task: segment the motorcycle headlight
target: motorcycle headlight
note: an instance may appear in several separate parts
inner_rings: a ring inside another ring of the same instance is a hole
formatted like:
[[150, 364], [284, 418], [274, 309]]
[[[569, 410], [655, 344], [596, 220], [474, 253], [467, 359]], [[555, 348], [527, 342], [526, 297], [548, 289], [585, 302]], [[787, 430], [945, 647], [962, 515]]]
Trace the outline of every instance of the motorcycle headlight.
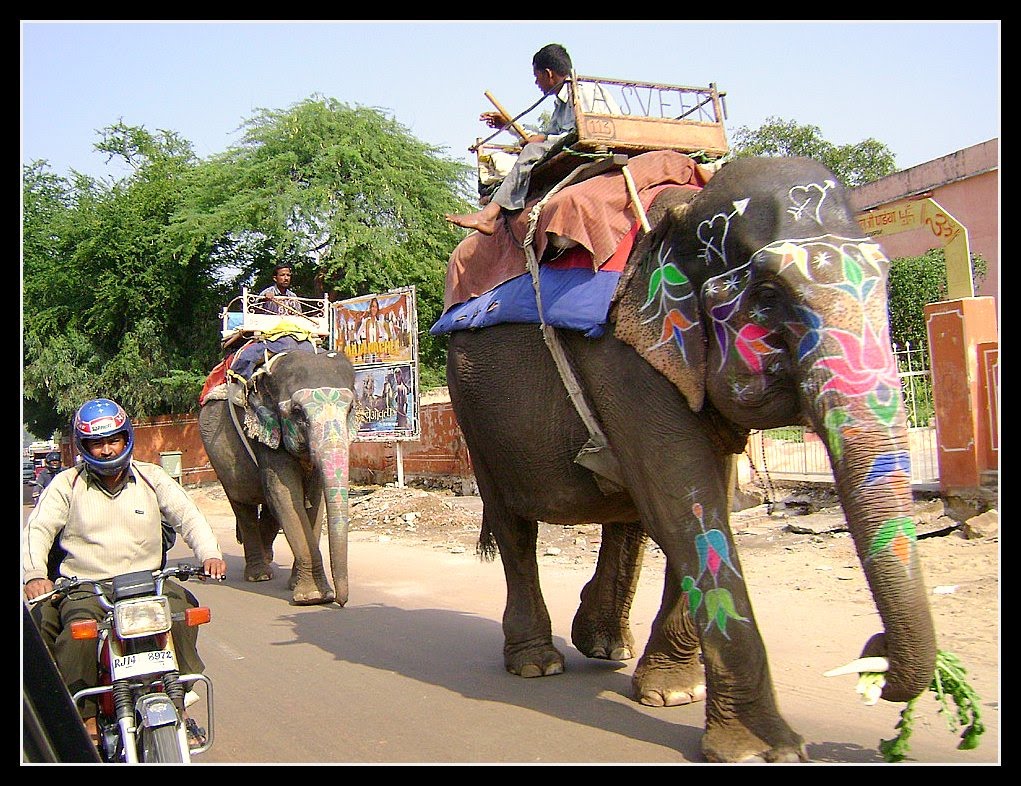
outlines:
[[169, 600], [165, 597], [147, 597], [121, 601], [116, 604], [114, 611], [115, 630], [123, 638], [133, 638], [165, 632], [171, 630], [172, 618]]

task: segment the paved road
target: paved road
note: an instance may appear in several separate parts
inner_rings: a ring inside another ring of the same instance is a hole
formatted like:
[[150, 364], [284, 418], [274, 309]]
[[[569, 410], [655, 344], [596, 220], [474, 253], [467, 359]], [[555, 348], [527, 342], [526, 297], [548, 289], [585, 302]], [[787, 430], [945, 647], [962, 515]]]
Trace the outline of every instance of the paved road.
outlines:
[[[283, 574], [269, 583], [249, 584], [241, 580], [243, 560], [229, 517], [210, 516], [229, 564], [230, 578], [223, 585], [189, 583], [195, 594], [213, 608], [213, 621], [200, 633], [200, 647], [215, 688], [216, 738], [212, 749], [195, 760], [208, 765], [239, 763], [450, 763], [483, 764], [628, 763], [675, 764], [703, 761], [698, 749], [705, 707], [646, 708], [626, 698], [634, 662], [589, 661], [570, 646], [570, 623], [590, 568], [541, 562], [543, 584], [556, 638], [567, 659], [567, 674], [529, 681], [505, 673], [501, 659], [504, 580], [499, 562], [480, 563], [473, 554], [376, 540], [370, 533], [355, 533], [350, 546], [351, 600], [346, 608], [289, 606]], [[846, 681], [822, 679], [821, 673], [875, 630], [876, 618], [851, 601], [832, 610], [839, 627], [826, 620], [801, 618], [798, 609], [769, 602], [769, 593], [759, 590], [756, 615], [766, 638], [781, 707], [791, 724], [804, 735], [813, 762], [879, 763], [878, 740], [891, 737], [902, 705], [861, 706]], [[924, 762], [998, 762], [997, 734], [976, 751], [960, 752], [940, 719], [927, 710], [912, 739], [912, 759]], [[636, 639], [643, 646], [660, 599], [661, 573], [647, 568], [633, 606], [632, 621]], [[290, 565], [286, 543], [278, 537], [277, 564]], [[188, 558], [188, 548], [178, 543], [170, 558]]]

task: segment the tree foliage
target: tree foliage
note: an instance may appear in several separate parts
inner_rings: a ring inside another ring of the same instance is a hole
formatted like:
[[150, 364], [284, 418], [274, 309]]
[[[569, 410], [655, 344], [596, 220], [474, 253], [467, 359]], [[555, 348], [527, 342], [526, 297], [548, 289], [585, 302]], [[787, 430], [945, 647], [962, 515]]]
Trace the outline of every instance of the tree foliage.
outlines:
[[292, 287], [299, 295], [318, 296], [324, 291], [335, 300], [415, 285], [419, 311], [419, 350], [425, 378], [442, 381], [446, 342], [428, 336], [427, 329], [442, 313], [445, 271], [449, 254], [464, 233], [441, 219], [444, 213], [465, 210], [466, 166], [441, 158], [440, 151], [417, 140], [402, 125], [375, 109], [348, 106], [333, 99], [312, 97], [284, 111], [261, 110], [245, 123], [242, 144], [196, 169], [189, 185], [189, 205], [176, 216], [171, 230], [176, 251], [184, 257], [201, 250], [219, 263], [224, 282], [237, 293], [241, 286], [266, 286], [274, 263], [283, 259], [295, 263]]
[[837, 146], [823, 139], [819, 127], [812, 125], [800, 125], [794, 122], [770, 116], [761, 127], [753, 130], [746, 126], [739, 127], [734, 136], [733, 151], [735, 156], [802, 156], [812, 158], [830, 168], [846, 187], [856, 187], [893, 173], [896, 169], [894, 154], [884, 144], [870, 138], [855, 144]]
[[151, 133], [117, 123], [105, 129], [97, 148], [130, 164], [133, 175], [118, 182], [99, 181], [74, 172], [69, 180], [52, 175], [44, 161], [27, 166], [23, 180], [23, 343], [23, 384], [24, 420], [34, 433], [45, 434], [66, 426], [77, 405], [91, 396], [106, 395], [119, 399], [135, 416], [157, 415], [183, 405], [159, 381], [173, 369], [189, 372], [200, 385], [203, 373], [200, 362], [217, 344], [199, 318], [205, 306], [214, 307], [208, 280], [208, 262], [199, 256], [178, 260], [166, 252], [165, 230], [181, 202], [180, 177], [196, 164], [189, 145], [170, 132]]
[[267, 286], [274, 262], [285, 259], [296, 263], [292, 288], [305, 297], [327, 293], [336, 300], [415, 284], [419, 309], [420, 375], [423, 386], [443, 383], [446, 342], [428, 336], [428, 328], [441, 313], [446, 261], [462, 234], [441, 215], [466, 210], [468, 168], [441, 156], [379, 110], [353, 107], [315, 96], [284, 111], [261, 110], [245, 123], [242, 143], [204, 162], [196, 159], [189, 144], [172, 132], [115, 124], [103, 129], [95, 148], [130, 166], [130, 175], [119, 180], [98, 180], [73, 172], [66, 178], [53, 174], [44, 160], [23, 168], [23, 422], [33, 433], [46, 435], [65, 427], [79, 403], [100, 394], [119, 400], [135, 418], [194, 410], [205, 375], [220, 359], [218, 311], [245, 286]]
[[[900, 347], [908, 345], [928, 349], [928, 340], [924, 309], [925, 305], [946, 300], [948, 295], [945, 251], [941, 248], [934, 248], [919, 256], [891, 259], [887, 288], [891, 340]], [[972, 275], [976, 285], [983, 281], [987, 271], [987, 262], [979, 255], [971, 254]]]

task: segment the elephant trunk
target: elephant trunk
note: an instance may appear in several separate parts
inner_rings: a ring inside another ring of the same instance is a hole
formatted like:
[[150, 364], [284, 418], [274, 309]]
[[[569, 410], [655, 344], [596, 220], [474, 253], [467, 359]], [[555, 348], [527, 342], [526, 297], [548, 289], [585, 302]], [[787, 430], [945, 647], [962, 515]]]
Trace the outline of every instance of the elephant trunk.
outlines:
[[929, 688], [934, 673], [936, 652], [935, 634], [922, 573], [913, 518], [907, 431], [900, 417], [901, 425], [856, 426], [839, 435], [831, 435], [828, 447], [833, 465], [838, 494], [860, 559], [885, 630], [874, 636], [865, 645], [862, 656], [885, 656], [890, 661], [882, 698], [894, 702], [907, 702]]
[[321, 477], [326, 508], [328, 540], [332, 576], [338, 605], [345, 605], [349, 596], [348, 564], [349, 490], [349, 455], [350, 441], [355, 428], [354, 395], [346, 387], [298, 391], [293, 398], [296, 403], [300, 403], [308, 420], [308, 450], [315, 471]]
[[349, 492], [348, 481], [349, 464], [347, 446], [342, 450], [333, 450], [324, 460], [322, 474], [324, 482], [324, 493], [326, 508], [329, 551], [332, 575], [336, 596], [336, 602], [342, 606], [346, 604], [349, 596], [348, 554], [349, 517], [348, 496]]

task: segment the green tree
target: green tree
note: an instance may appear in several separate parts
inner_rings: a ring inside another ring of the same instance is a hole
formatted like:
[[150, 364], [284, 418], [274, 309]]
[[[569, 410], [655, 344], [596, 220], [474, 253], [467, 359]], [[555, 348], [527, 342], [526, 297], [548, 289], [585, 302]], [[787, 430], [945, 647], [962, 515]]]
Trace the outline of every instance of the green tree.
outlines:
[[[76, 407], [86, 398], [102, 395], [117, 399], [136, 417], [190, 409], [218, 347], [215, 332], [209, 330], [205, 312], [214, 313], [220, 298], [212, 282], [210, 261], [201, 252], [188, 257], [169, 254], [165, 232], [181, 202], [181, 177], [196, 163], [189, 144], [171, 132], [152, 133], [119, 123], [105, 129], [96, 148], [129, 163], [133, 174], [119, 182], [104, 182], [74, 172], [69, 180], [52, 174], [43, 160], [26, 166], [23, 181], [23, 351], [23, 419], [34, 433], [48, 434], [67, 425]], [[190, 377], [191, 385], [183, 389], [178, 382], [182, 373]]]
[[897, 171], [893, 153], [883, 144], [870, 138], [855, 144], [836, 146], [822, 138], [820, 129], [813, 125], [800, 125], [794, 122], [770, 116], [763, 125], [753, 130], [744, 125], [735, 132], [732, 147], [735, 156], [804, 156], [818, 161], [832, 170], [846, 187], [856, 187], [893, 173]]
[[462, 234], [441, 215], [468, 209], [471, 169], [413, 138], [408, 130], [381, 112], [315, 96], [283, 111], [261, 110], [244, 124], [241, 144], [204, 162], [196, 159], [189, 144], [172, 132], [115, 124], [103, 130], [97, 149], [130, 166], [130, 175], [114, 182], [73, 173], [66, 179], [53, 174], [44, 160], [23, 168], [23, 421], [34, 433], [47, 434], [66, 425], [81, 401], [102, 394], [120, 400], [135, 417], [194, 410], [206, 373], [220, 358], [218, 314], [243, 286], [265, 287], [274, 263], [284, 258], [295, 264], [294, 289], [305, 296], [328, 293], [334, 300], [415, 285], [419, 310], [420, 381], [424, 388], [445, 383], [445, 339], [429, 337], [428, 328], [442, 312], [446, 262]]
[[462, 232], [441, 219], [443, 213], [467, 210], [468, 166], [442, 158], [441, 151], [416, 140], [405, 127], [376, 109], [349, 106], [333, 99], [315, 96], [282, 111], [262, 109], [245, 122], [242, 143], [193, 170], [186, 188], [186, 205], [175, 216], [170, 229], [175, 253], [187, 258], [205, 248], [216, 263], [226, 287], [237, 294], [242, 286], [257, 288], [267, 285], [273, 264], [283, 258], [295, 263], [292, 289], [307, 296], [327, 293], [335, 300], [414, 285], [418, 301], [420, 368], [423, 387], [443, 383], [446, 341], [428, 336], [428, 328], [442, 313], [446, 263]]
[[[904, 347], [908, 344], [928, 350], [928, 340], [924, 310], [926, 304], [947, 300], [947, 280], [945, 251], [941, 248], [934, 248], [919, 256], [892, 259], [887, 286], [890, 332], [892, 341], [900, 347]], [[977, 285], [984, 280], [988, 268], [987, 263], [980, 255], [971, 254], [972, 277]]]

